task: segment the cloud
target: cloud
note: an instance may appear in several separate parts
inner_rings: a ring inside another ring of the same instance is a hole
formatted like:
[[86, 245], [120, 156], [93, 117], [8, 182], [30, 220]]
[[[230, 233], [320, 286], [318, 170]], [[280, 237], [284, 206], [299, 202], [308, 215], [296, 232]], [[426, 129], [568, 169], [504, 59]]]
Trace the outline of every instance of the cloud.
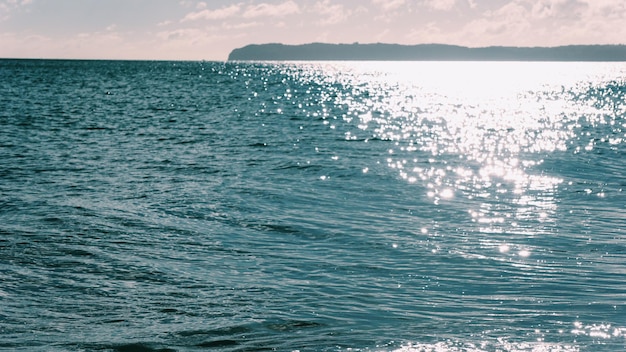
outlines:
[[175, 30], [167, 31], [162, 31], [157, 33], [157, 37], [162, 40], [166, 41], [179, 40], [185, 38], [198, 38], [204, 35], [206, 33], [200, 29], [192, 28], [180, 28]]
[[222, 24], [222, 28], [229, 30], [237, 30], [244, 29], [261, 26], [263, 24], [255, 21], [253, 22], [247, 22], [231, 24], [226, 22]]
[[406, 4], [406, 0], [372, 0], [372, 4], [376, 5], [380, 7], [385, 11], [389, 11], [396, 10]]
[[[10, 32], [0, 32], [0, 46], [2, 50], [3, 57], [10, 58], [14, 57], [17, 58], [21, 58], [28, 57], [33, 58], [50, 57], [50, 54], [46, 53], [46, 49], [50, 47], [55, 47], [52, 39], [42, 35], [33, 35], [25, 36], [21, 34]], [[0, 9], [2, 9], [2, 4], [0, 4]]]
[[587, 43], [617, 43], [626, 44], [626, 26], [623, 25], [626, 23], [626, 3], [622, 0], [581, 0], [585, 6], [578, 9], [575, 13], [577, 17], [568, 23], [568, 31], [563, 33], [569, 36], [571, 41], [575, 41], [580, 42], [583, 37]]
[[300, 13], [300, 7], [293, 1], [289, 0], [282, 3], [276, 4], [262, 3], [245, 6], [241, 3], [226, 6], [216, 9], [206, 9], [206, 3], [202, 2], [198, 3], [196, 7], [201, 10], [189, 13], [180, 22], [200, 20], [223, 20], [238, 17], [248, 19], [263, 17], [283, 17], [295, 14]]
[[186, 0], [181, 0], [183, 1], [179, 1], [180, 6], [187, 7], [193, 7], [194, 1]]
[[24, 5], [28, 5], [32, 3], [32, 0], [9, 0], [5, 2], [9, 4], [7, 5], [17, 6]]
[[626, 25], [626, 2], [619, 0], [510, 0], [501, 6], [483, 13], [460, 26], [456, 31], [446, 33], [450, 41], [460, 43], [467, 43], [472, 46], [502, 45], [525, 46], [550, 46], [574, 44], [597, 44], [624, 43], [626, 39]]
[[293, 1], [289, 0], [282, 3], [274, 5], [275, 4], [262, 3], [255, 5], [249, 5], [243, 14], [243, 18], [270, 17], [282, 17], [291, 15], [299, 13], [300, 11], [298, 4]]
[[435, 10], [444, 11], [448, 11], [452, 9], [453, 9], [456, 4], [456, 0], [426, 0], [425, 2], [424, 0], [424, 5], [429, 8]]
[[466, 23], [456, 35], [460, 42], [466, 42], [473, 43], [477, 46], [498, 45], [530, 45], [536, 38], [532, 32], [532, 19], [527, 5], [520, 3], [527, 0], [514, 0], [509, 2], [497, 9], [484, 12], [481, 16]]
[[622, 0], [514, 0], [510, 2], [528, 9], [526, 16], [533, 20], [541, 20], [545, 19], [558, 20], [563, 20], [567, 19], [574, 20], [595, 20], [602, 19], [606, 20], [615, 19], [626, 21], [626, 3]]
[[77, 34], [75, 37], [76, 39], [99, 43], [108, 42], [113, 42], [118, 43], [122, 42], [123, 37], [119, 33], [113, 32], [83, 32]]
[[579, 18], [588, 6], [586, 3], [578, 0], [541, 0], [534, 3], [531, 10], [533, 18], [543, 19], [544, 18]]
[[[147, 58], [224, 58], [233, 47], [255, 42], [275, 42], [298, 43], [314, 41], [347, 42], [365, 42], [380, 41], [410, 44], [438, 42], [471, 46], [505, 45], [524, 46], [544, 46], [574, 44], [607, 44], [626, 43], [626, 1], [622, 0], [369, 0], [362, 1], [326, 0], [183, 0], [154, 2], [154, 12], [144, 13], [145, 9], [133, 9], [139, 16], [146, 15], [144, 22], [131, 26], [122, 18], [106, 18], [102, 15], [97, 22], [89, 21], [89, 27], [73, 20], [76, 15], [69, 16], [62, 7], [47, 20], [42, 22], [37, 6], [43, 5], [44, 1], [18, 0], [0, 0], [0, 51], [6, 56], [36, 57]], [[90, 6], [77, 6], [73, 13], [85, 13]], [[38, 34], [44, 37], [26, 40], [30, 34]], [[113, 5], [101, 5], [113, 12]]]
[[0, 2], [0, 21], [8, 20], [11, 16], [11, 12], [18, 11], [22, 8], [32, 4], [32, 0], [10, 0], [6, 1]]
[[[598, 19], [603, 19], [610, 20], [615, 19], [620, 20], [626, 22], [626, 3], [622, 0], [587, 0], [583, 2], [587, 5], [586, 17], [592, 17]], [[620, 27], [624, 27], [623, 25]]]
[[241, 10], [241, 4], [234, 4], [232, 5], [213, 10], [208, 9], [204, 9], [200, 11], [196, 12], [192, 12], [186, 15], [182, 20], [182, 22], [204, 19], [205, 20], [220, 20], [225, 19], [236, 16]]
[[318, 22], [319, 25], [325, 25], [336, 24], [345, 21], [351, 13], [341, 4], [333, 4], [328, 0], [322, 0], [324, 1], [319, 1], [313, 6], [314, 11], [322, 17]]
[[442, 32], [441, 28], [439, 28], [435, 22], [430, 22], [422, 26], [413, 29], [404, 36], [412, 42], [421, 43], [450, 43], [450, 39], [447, 33]]
[[375, 7], [371, 10], [373, 10], [373, 20], [378, 21], [385, 22], [390, 24], [397, 21], [398, 17], [401, 17], [403, 12], [405, 13], [411, 11], [407, 3], [407, 0], [372, 0], [371, 2]]

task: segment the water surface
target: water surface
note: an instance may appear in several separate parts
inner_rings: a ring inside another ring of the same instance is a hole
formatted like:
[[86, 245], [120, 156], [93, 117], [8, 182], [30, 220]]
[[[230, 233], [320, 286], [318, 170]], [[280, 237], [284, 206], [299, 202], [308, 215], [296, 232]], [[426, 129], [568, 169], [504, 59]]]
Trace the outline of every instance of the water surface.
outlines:
[[292, 63], [1, 60], [0, 75], [0, 349], [16, 351], [134, 351], [267, 350], [290, 351], [612, 351], [626, 348], [626, 177], [626, 66], [621, 63], [302, 62]]

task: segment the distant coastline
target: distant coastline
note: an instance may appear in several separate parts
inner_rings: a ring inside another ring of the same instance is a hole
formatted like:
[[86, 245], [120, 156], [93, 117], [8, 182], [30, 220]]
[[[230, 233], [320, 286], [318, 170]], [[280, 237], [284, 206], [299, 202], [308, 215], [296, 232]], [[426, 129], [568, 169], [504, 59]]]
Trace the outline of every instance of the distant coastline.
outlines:
[[322, 61], [335, 60], [404, 61], [626, 61], [626, 45], [573, 45], [553, 47], [517, 47], [495, 46], [475, 48], [454, 45], [436, 44], [405, 45], [380, 43], [370, 44], [336, 44], [316, 43], [297, 45], [288, 45], [276, 43], [268, 44], [254, 44], [235, 49], [229, 54], [228, 61], [296, 61], [303, 60]]

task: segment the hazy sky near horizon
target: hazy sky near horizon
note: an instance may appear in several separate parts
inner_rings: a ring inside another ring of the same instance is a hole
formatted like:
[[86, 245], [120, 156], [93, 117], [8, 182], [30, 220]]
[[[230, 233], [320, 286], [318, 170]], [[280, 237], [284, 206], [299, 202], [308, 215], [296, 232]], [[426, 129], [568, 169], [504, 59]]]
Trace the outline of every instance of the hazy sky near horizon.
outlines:
[[249, 44], [277, 42], [292, 44], [316, 42], [341, 43], [367, 43], [380, 42], [406, 44], [435, 43], [455, 44], [473, 47], [496, 45], [527, 46], [550, 46], [574, 44], [626, 44], [626, 1], [622, 0], [337, 0], [223, 0], [207, 1], [151, 0], [0, 0], [0, 57], [44, 58], [225, 60], [232, 49]]

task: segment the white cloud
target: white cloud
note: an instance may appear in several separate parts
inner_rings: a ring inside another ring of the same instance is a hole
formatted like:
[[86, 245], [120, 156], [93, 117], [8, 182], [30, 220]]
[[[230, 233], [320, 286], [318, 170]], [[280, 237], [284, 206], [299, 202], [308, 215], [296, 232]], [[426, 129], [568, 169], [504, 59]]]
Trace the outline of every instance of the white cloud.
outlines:
[[574, 44], [592, 44], [625, 43], [626, 33], [626, 2], [619, 0], [511, 0], [499, 7], [483, 13], [478, 17], [474, 18], [463, 25], [456, 31], [446, 33], [452, 42], [467, 43], [472, 46], [504, 45], [523, 46], [552, 46]]
[[573, 38], [569, 41], [575, 41], [579, 43], [583, 40], [587, 43], [617, 43], [626, 44], [626, 13], [626, 2], [622, 0], [581, 0], [586, 6], [580, 11], [579, 18], [570, 22], [568, 31], [563, 33]]
[[321, 17], [317, 23], [320, 25], [327, 25], [336, 24], [344, 21], [349, 17], [349, 12], [344, 5], [340, 4], [334, 4], [329, 1], [331, 0], [322, 0], [314, 4], [313, 11], [320, 15]]
[[180, 28], [175, 30], [167, 31], [161, 31], [156, 34], [159, 39], [166, 41], [178, 40], [186, 38], [197, 38], [205, 34], [205, 31], [195, 28]]
[[220, 20], [236, 16], [241, 10], [241, 4], [234, 4], [232, 5], [213, 10], [207, 9], [202, 10], [197, 12], [192, 12], [188, 14], [183, 18], [182, 22], [202, 19], [207, 20]]
[[[622, 0], [585, 0], [584, 2], [587, 6], [588, 10], [586, 14], [588, 18], [589, 17], [593, 17], [597, 19], [605, 19], [609, 20], [616, 19], [624, 21], [623, 23], [626, 23], [626, 2]], [[623, 25], [620, 27], [624, 27]]]
[[535, 2], [532, 7], [532, 18], [577, 18], [581, 16], [582, 12], [586, 9], [588, 5], [578, 0], [541, 0]]
[[606, 19], [618, 19], [626, 21], [626, 2], [622, 0], [514, 0], [511, 2], [530, 10], [525, 14], [535, 20], [546, 19], [583, 19], [587, 20]]
[[372, 0], [372, 3], [380, 7], [385, 11], [389, 11], [396, 10], [406, 4], [406, 0]]
[[406, 34], [406, 38], [415, 43], [437, 43], [452, 44], [456, 44], [453, 40], [451, 43], [448, 33], [443, 32], [433, 21], [422, 26], [415, 28]]
[[254, 21], [255, 22], [247, 22], [231, 24], [226, 22], [222, 24], [222, 28], [229, 30], [237, 30], [244, 29], [261, 26], [262, 24], [258, 22]]
[[375, 6], [373, 9], [373, 21], [379, 21], [389, 23], [391, 24], [397, 21], [400, 16], [401, 18], [403, 13], [411, 12], [409, 5], [406, 0], [372, 0], [371, 3]]
[[243, 18], [270, 17], [282, 17], [291, 15], [299, 13], [300, 11], [298, 4], [293, 1], [289, 0], [282, 3], [274, 5], [275, 4], [262, 3], [255, 5], [249, 5], [243, 14]]
[[476, 46], [501, 45], [531, 45], [536, 38], [532, 32], [532, 23], [528, 8], [519, 3], [519, 1], [514, 0], [497, 9], [483, 13], [481, 17], [472, 20], [465, 24], [455, 36], [458, 38], [459, 42], [468, 43], [472, 43]]
[[295, 14], [300, 13], [300, 7], [293, 1], [289, 0], [282, 3], [276, 4], [262, 3], [245, 6], [241, 3], [234, 4], [216, 9], [207, 9], [205, 2], [201, 2], [196, 6], [201, 10], [189, 13], [182, 19], [182, 22], [198, 20], [223, 20], [238, 17], [249, 19], [263, 17], [283, 17]]
[[456, 4], [456, 0], [426, 0], [424, 3], [425, 6], [431, 9], [435, 10], [444, 11], [448, 11], [452, 9]]

